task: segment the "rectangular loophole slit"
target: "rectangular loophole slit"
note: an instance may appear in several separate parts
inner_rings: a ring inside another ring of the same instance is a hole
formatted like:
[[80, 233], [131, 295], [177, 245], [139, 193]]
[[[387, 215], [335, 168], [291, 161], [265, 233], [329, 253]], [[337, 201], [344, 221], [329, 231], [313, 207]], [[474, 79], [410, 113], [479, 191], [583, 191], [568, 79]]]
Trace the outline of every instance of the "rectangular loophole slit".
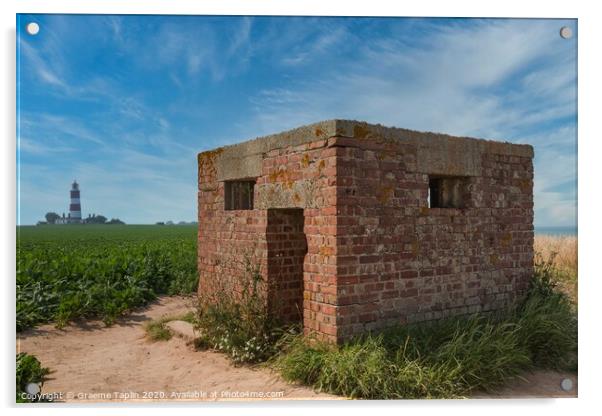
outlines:
[[468, 186], [468, 177], [457, 177], [429, 176], [429, 185], [427, 202], [429, 208], [465, 208], [469, 199]]
[[225, 181], [225, 193], [224, 206], [225, 210], [253, 210], [253, 204], [255, 181], [249, 180], [245, 180], [241, 181]]

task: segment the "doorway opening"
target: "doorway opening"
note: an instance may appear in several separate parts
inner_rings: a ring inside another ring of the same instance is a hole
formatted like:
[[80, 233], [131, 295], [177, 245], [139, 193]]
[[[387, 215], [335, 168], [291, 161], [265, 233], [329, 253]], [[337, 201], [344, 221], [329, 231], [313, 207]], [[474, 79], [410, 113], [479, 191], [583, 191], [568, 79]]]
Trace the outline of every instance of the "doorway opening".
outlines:
[[294, 209], [268, 209], [267, 216], [267, 227], [266, 232], [268, 264], [268, 308], [275, 318], [284, 323], [293, 323], [302, 322], [303, 314], [303, 293], [304, 289], [303, 278], [304, 261], [307, 250], [307, 241], [304, 231], [304, 214], [303, 209], [292, 208]]

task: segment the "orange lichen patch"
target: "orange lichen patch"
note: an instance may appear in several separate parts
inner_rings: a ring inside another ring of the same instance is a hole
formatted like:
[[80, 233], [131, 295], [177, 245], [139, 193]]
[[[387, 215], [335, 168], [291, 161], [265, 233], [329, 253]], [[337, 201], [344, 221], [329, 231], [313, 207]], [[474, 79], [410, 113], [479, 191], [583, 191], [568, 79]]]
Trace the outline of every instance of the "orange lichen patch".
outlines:
[[379, 201], [379, 202], [384, 203], [388, 202], [393, 194], [394, 188], [391, 186], [383, 186], [378, 189], [377, 193], [377, 197]]
[[519, 188], [524, 192], [528, 192], [531, 190], [532, 186], [531, 181], [528, 179], [522, 179], [519, 184]]
[[334, 250], [332, 247], [324, 245], [321, 245], [319, 249], [319, 254], [323, 256], [331, 256], [334, 254]]
[[371, 131], [367, 128], [363, 126], [357, 125], [354, 128], [353, 133], [355, 138], [363, 138], [370, 137], [371, 135]]
[[429, 213], [429, 208], [425, 206], [424, 206], [420, 208], [420, 215], [425, 216]]
[[301, 198], [298, 193], [295, 192], [292, 197], [292, 198], [295, 203], [299, 203], [301, 202]]
[[207, 161], [209, 161], [213, 162], [217, 156], [223, 153], [224, 149], [221, 147], [213, 150], [202, 152], [198, 154], [198, 161], [199, 163], [203, 163]]
[[289, 175], [287, 170], [285, 169], [279, 169], [274, 171], [268, 175], [268, 180], [271, 182], [285, 181], [287, 180]]
[[420, 246], [420, 244], [418, 240], [413, 240], [411, 244], [411, 248], [413, 256], [416, 257], [417, 257], [419, 252]]
[[283, 182], [284, 186], [288, 189], [293, 189], [294, 181], [291, 175], [287, 169], [283, 168], [284, 169], [279, 169], [275, 171], [268, 175], [268, 180], [272, 183], [279, 182]]
[[204, 152], [198, 154], [197, 158], [198, 164], [199, 176], [206, 175], [213, 175], [216, 173], [215, 162], [216, 157], [220, 155], [224, 150], [223, 148], [218, 148], [213, 150]]
[[511, 233], [508, 232], [503, 234], [500, 240], [502, 245], [502, 246], [506, 247], [509, 246], [512, 241], [512, 237]]
[[322, 129], [318, 127], [318, 128], [315, 129], [315, 136], [318, 137], [323, 135], [324, 133]]
[[321, 160], [318, 165], [318, 168], [320, 171], [325, 168], [326, 162], [325, 164], [325, 160]]
[[308, 167], [310, 163], [310, 159], [308, 154], [306, 153], [301, 160], [301, 164], [304, 168]]
[[492, 254], [489, 256], [489, 260], [492, 265], [497, 265], [499, 263], [500, 259], [498, 255], [496, 254]]

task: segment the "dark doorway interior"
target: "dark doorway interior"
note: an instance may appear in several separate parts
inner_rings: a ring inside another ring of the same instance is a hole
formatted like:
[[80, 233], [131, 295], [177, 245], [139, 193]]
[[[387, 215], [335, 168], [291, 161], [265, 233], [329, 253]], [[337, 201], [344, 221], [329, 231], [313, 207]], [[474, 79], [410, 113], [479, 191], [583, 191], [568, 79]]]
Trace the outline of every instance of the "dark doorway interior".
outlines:
[[303, 317], [303, 269], [304, 259], [307, 252], [307, 241], [304, 232], [304, 216], [303, 209], [268, 209], [266, 234], [268, 251], [268, 305], [272, 314], [284, 323], [290, 323], [301, 322]]

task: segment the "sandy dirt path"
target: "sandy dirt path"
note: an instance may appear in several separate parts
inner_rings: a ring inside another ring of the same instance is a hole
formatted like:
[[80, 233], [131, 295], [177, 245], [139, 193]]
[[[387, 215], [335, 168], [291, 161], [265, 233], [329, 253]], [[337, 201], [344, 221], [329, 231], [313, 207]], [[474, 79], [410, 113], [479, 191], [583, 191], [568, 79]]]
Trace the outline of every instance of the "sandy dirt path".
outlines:
[[[79, 322], [60, 330], [51, 325], [46, 325], [21, 333], [17, 339], [17, 351], [35, 354], [52, 372], [42, 388], [44, 393], [63, 393], [59, 401], [76, 402], [183, 400], [204, 401], [261, 399], [294, 400], [342, 399], [336, 396], [314, 392], [311, 388], [289, 384], [267, 368], [234, 367], [223, 354], [207, 351], [195, 351], [180, 338], [174, 337], [170, 340], [154, 342], [146, 338], [144, 323], [162, 316], [178, 315], [193, 309], [192, 298], [178, 297], [163, 297], [149, 306], [137, 310], [108, 328], [100, 321]], [[524, 380], [517, 380], [494, 392], [472, 394], [472, 398], [526, 398], [577, 397], [577, 378], [575, 374], [538, 371], [522, 375]], [[568, 393], [559, 388], [563, 378], [571, 378], [575, 387]]]
[[238, 400], [263, 394], [270, 399], [336, 399], [335, 396], [316, 393], [309, 388], [289, 384], [267, 368], [233, 367], [223, 354], [207, 351], [195, 351], [180, 338], [174, 337], [168, 341], [153, 342], [145, 337], [144, 322], [166, 315], [177, 315], [193, 309], [191, 298], [179, 297], [163, 297], [150, 306], [140, 309], [121, 319], [111, 327], [106, 327], [102, 322], [90, 321], [74, 324], [60, 330], [51, 325], [46, 325], [21, 333], [17, 339], [17, 351], [35, 354], [52, 371], [43, 387], [43, 393], [63, 393], [61, 401], [72, 402], [178, 400]]

